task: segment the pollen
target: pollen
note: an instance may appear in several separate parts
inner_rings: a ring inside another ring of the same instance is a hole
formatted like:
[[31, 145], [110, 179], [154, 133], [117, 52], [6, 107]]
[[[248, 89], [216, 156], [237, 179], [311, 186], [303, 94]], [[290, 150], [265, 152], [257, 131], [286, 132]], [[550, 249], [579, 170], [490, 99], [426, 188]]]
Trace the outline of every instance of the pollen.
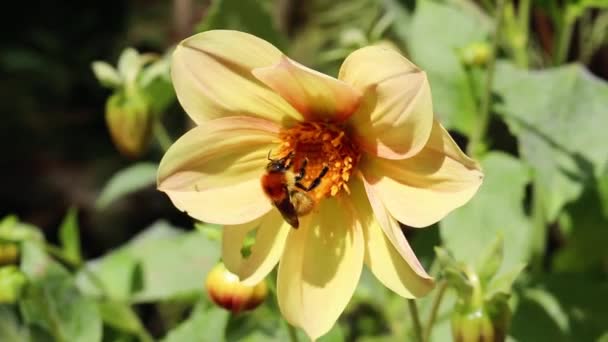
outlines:
[[282, 157], [293, 153], [293, 167], [292, 171], [297, 173], [302, 170], [304, 175], [300, 183], [309, 187], [327, 167], [327, 173], [318, 181], [318, 185], [308, 192], [317, 200], [331, 196], [336, 196], [343, 190], [349, 194], [348, 182], [360, 158], [360, 152], [357, 145], [351, 139], [343, 127], [336, 124], [321, 122], [302, 122], [292, 127], [284, 129], [279, 134], [281, 141], [279, 153]]

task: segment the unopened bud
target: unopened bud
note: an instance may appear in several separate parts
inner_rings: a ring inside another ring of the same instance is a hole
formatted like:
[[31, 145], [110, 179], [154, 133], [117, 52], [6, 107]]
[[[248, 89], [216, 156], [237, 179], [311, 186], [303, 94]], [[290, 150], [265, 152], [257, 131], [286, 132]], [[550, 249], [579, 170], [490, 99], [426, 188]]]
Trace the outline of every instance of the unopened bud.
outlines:
[[13, 265], [8, 266], [0, 267], [0, 304], [11, 304], [16, 302], [20, 297], [23, 288], [27, 281], [25, 276], [17, 267]]
[[239, 280], [238, 276], [232, 273], [225, 268], [224, 264], [220, 263], [209, 272], [206, 281], [206, 286], [209, 296], [217, 305], [236, 314], [243, 311], [253, 310], [261, 304], [267, 296], [268, 290], [266, 283], [263, 281], [254, 286], [249, 286], [242, 284]]
[[510, 310], [506, 302], [506, 298], [500, 300], [500, 304], [493, 301], [486, 301], [480, 306], [476, 307], [462, 302], [456, 305], [451, 317], [452, 334], [454, 341], [461, 342], [501, 342], [505, 341], [506, 335], [506, 331], [508, 327], [511, 315]]
[[108, 100], [106, 106], [106, 121], [114, 143], [120, 152], [129, 157], [137, 157], [144, 151], [148, 143], [150, 137], [152, 120], [148, 106], [144, 98], [136, 93], [133, 93], [127, 96], [124, 92], [120, 92], [111, 96]]
[[0, 266], [7, 265], [16, 264], [18, 260], [19, 256], [19, 248], [16, 243], [8, 242], [9, 243], [0, 242]]
[[464, 48], [461, 52], [461, 59], [464, 64], [468, 66], [485, 66], [489, 59], [492, 54], [491, 48], [489, 44], [484, 42], [477, 42], [469, 45]]

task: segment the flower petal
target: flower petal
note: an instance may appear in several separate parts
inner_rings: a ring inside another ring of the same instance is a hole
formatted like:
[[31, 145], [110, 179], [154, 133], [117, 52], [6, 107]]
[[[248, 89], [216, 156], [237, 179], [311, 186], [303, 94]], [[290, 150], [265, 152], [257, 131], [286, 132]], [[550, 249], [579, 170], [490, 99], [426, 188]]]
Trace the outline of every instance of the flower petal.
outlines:
[[365, 252], [365, 263], [378, 280], [388, 288], [405, 298], [417, 298], [425, 295], [434, 287], [434, 282], [421, 265], [402, 232], [397, 221], [388, 213], [381, 202], [374, 196], [368, 196], [362, 182], [355, 179], [350, 185], [353, 200], [356, 206], [357, 216], [362, 224], [366, 247]]
[[423, 148], [429, 138], [433, 122], [433, 113], [430, 87], [425, 73], [394, 50], [378, 46], [371, 46], [357, 50], [349, 55], [340, 69], [339, 78], [365, 94], [359, 109], [351, 118], [355, 136], [359, 143], [368, 153], [385, 158], [394, 159], [401, 159], [413, 156]]
[[[288, 233], [290, 232], [291, 226], [284, 221], [278, 211], [272, 210], [262, 218], [241, 225], [231, 226], [225, 226], [223, 230], [222, 243], [222, 259], [227, 269], [239, 276], [241, 282], [247, 285], [253, 286], [263, 280], [278, 262], [283, 252]], [[248, 234], [256, 228], [255, 242], [251, 249], [251, 254], [245, 258], [242, 256], [241, 249]]]
[[313, 341], [330, 330], [348, 303], [357, 285], [361, 273], [364, 250], [363, 237], [360, 226], [353, 216], [352, 208], [334, 198], [328, 198], [321, 203], [319, 211], [302, 218], [303, 223], [298, 230], [292, 229], [289, 234], [283, 256], [279, 264], [277, 287], [277, 294], [280, 308], [283, 315], [294, 326], [301, 327]]
[[211, 119], [228, 116], [243, 115], [263, 118], [278, 122], [302, 119], [301, 115], [282, 98], [251, 75], [251, 69], [273, 65], [281, 59], [282, 53], [268, 42], [246, 33], [226, 30], [214, 30], [195, 35], [181, 42], [174, 51], [172, 61], [172, 80], [180, 103], [191, 118], [198, 124]]
[[341, 81], [308, 68], [283, 56], [277, 63], [272, 66], [254, 69], [253, 73], [256, 77], [278, 93], [303, 115], [308, 120], [327, 120], [344, 121], [358, 108], [361, 94], [351, 86]]
[[402, 160], [391, 160], [379, 158], [367, 158], [361, 164], [361, 169], [366, 181], [373, 192], [377, 195], [392, 217], [405, 224], [415, 227], [422, 227], [430, 225], [440, 220], [452, 210], [466, 203], [476, 192], [483, 180], [483, 174], [478, 164], [463, 153], [441, 125], [435, 120], [433, 130], [428, 142], [424, 149], [414, 157]]
[[221, 224], [238, 224], [254, 220], [271, 209], [271, 203], [266, 198], [260, 185], [260, 178], [264, 172], [267, 162], [267, 154], [275, 145], [279, 128], [274, 124], [266, 120], [246, 117], [228, 117], [210, 121], [189, 131], [171, 146], [160, 163], [158, 174], [158, 188], [167, 193], [173, 202], [180, 210], [187, 211], [190, 216], [203, 221]]

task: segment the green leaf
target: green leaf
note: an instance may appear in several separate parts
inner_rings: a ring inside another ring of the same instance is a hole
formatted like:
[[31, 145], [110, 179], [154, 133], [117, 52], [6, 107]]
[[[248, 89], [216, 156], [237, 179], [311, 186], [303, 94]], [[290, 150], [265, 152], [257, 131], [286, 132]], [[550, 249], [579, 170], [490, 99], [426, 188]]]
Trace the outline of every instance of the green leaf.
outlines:
[[0, 223], [0, 240], [15, 242], [23, 241], [25, 240], [40, 241], [44, 240], [43, 236], [39, 229], [32, 225], [25, 223], [19, 221], [16, 216], [10, 215], [5, 217], [4, 217]]
[[489, 244], [485, 251], [481, 255], [478, 262], [476, 264], [476, 269], [482, 284], [487, 284], [490, 279], [492, 279], [499, 269], [502, 264], [504, 252], [504, 239], [501, 233], [499, 233], [491, 244]]
[[597, 278], [571, 274], [573, 275], [547, 275], [533, 279], [529, 285], [521, 292], [518, 304], [514, 312], [510, 334], [518, 341], [595, 341], [607, 331], [606, 322], [608, 322], [608, 307], [605, 302], [605, 298], [608, 298], [608, 282]]
[[117, 329], [125, 331], [130, 333], [137, 334], [141, 332], [143, 328], [138, 316], [128, 304], [114, 301], [100, 301], [98, 304], [99, 311], [102, 318], [105, 323]]
[[96, 78], [100, 82], [102, 86], [113, 89], [119, 88], [122, 84], [122, 80], [121, 77], [116, 69], [108, 63], [101, 61], [94, 61], [91, 66]]
[[[124, 246], [100, 259], [89, 262], [89, 270], [95, 274], [106, 286], [111, 295], [116, 299], [145, 302], [185, 297], [190, 298], [195, 298], [203, 294], [203, 286], [205, 277], [208, 272], [217, 262], [220, 256], [219, 243], [208, 240], [205, 235], [197, 232], [188, 232], [178, 229], [163, 221], [159, 221], [151, 226]], [[91, 285], [80, 276], [80, 285], [91, 290]]]
[[504, 294], [509, 295], [511, 294], [513, 284], [517, 278], [526, 266], [525, 264], [518, 264], [510, 269], [505, 271], [498, 275], [490, 281], [486, 288], [484, 292], [484, 296], [488, 299], [500, 294]]
[[517, 137], [522, 158], [533, 167], [536, 174], [535, 186], [539, 186], [541, 191], [548, 221], [554, 221], [565, 204], [579, 198], [586, 183], [595, 186], [596, 180], [600, 178], [608, 161], [608, 154], [603, 144], [597, 142], [605, 141], [605, 129], [608, 125], [608, 84], [592, 75], [580, 65], [572, 65], [540, 71], [528, 71], [520, 70], [507, 63], [498, 63], [496, 71], [495, 90], [503, 103], [496, 108], [504, 117], [511, 130]]
[[139, 267], [139, 261], [127, 251], [120, 250], [106, 256], [102, 259], [88, 262], [86, 266], [88, 272], [92, 272], [98, 278], [96, 282], [92, 282], [91, 278], [82, 271], [77, 275], [77, 283], [80, 289], [86, 294], [99, 297], [105, 295], [114, 300], [121, 301], [126, 301], [130, 299], [133, 292], [136, 290]]
[[82, 260], [80, 241], [80, 236], [77, 215], [77, 210], [74, 208], [70, 208], [59, 228], [59, 237], [62, 247], [65, 256], [75, 263], [80, 264]]
[[156, 174], [158, 165], [154, 163], [149, 163], [143, 162], [141, 163], [137, 163], [116, 173], [108, 182], [105, 186], [96, 202], [96, 207], [99, 209], [103, 209], [122, 197], [152, 185], [156, 183]]
[[170, 55], [166, 55], [147, 66], [143, 69], [139, 77], [138, 83], [144, 95], [152, 113], [157, 114], [161, 114], [166, 111], [168, 106], [172, 104], [175, 100], [175, 93], [172, 84], [170, 74]]
[[490, 152], [480, 161], [485, 175], [483, 184], [478, 192], [469, 203], [453, 212], [440, 222], [440, 234], [446, 248], [454, 254], [455, 259], [474, 266], [481, 253], [490, 245], [495, 242], [498, 235], [502, 235], [504, 239], [504, 257], [502, 267], [508, 269], [522, 262], [528, 261], [531, 247], [531, 224], [529, 218], [525, 215], [522, 205], [525, 188], [530, 179], [530, 171], [518, 160], [501, 152]]
[[28, 277], [30, 282], [23, 294], [20, 304], [20, 308], [24, 321], [47, 332], [56, 341], [62, 342], [73, 341], [92, 342], [101, 341], [102, 325], [96, 304], [92, 299], [84, 297], [77, 289], [71, 276], [62, 266], [49, 258], [37, 244], [25, 241], [22, 245], [22, 262], [21, 269]]
[[473, 43], [483, 42], [488, 39], [491, 26], [489, 22], [480, 16], [449, 3], [442, 3], [425, 0], [418, 2], [409, 31], [405, 33], [408, 38], [408, 50], [414, 63], [427, 72], [432, 91], [434, 110], [447, 128], [453, 129], [470, 136], [477, 120], [477, 103], [483, 84], [483, 77], [479, 78], [465, 68], [460, 59], [460, 51]]
[[29, 332], [27, 328], [22, 326], [19, 322], [17, 315], [13, 308], [7, 305], [0, 305], [0, 341], [21, 342], [27, 342], [31, 341]]
[[215, 29], [229, 29], [242, 31], [250, 33], [271, 43], [281, 49], [286, 45], [286, 37], [278, 31], [274, 24], [275, 21], [271, 14], [270, 7], [272, 3], [266, 1], [240, 0], [213, 0], [207, 14], [197, 26], [195, 31], [200, 32]]
[[602, 272], [608, 259], [608, 251], [605, 246], [608, 239], [608, 216], [603, 215], [601, 205], [601, 201], [594, 189], [588, 189], [576, 202], [569, 204], [564, 208], [559, 224], [564, 240], [567, 241], [561, 248], [556, 251], [553, 261], [553, 269], [558, 272], [590, 272], [595, 271]]
[[162, 341], [165, 342], [188, 342], [192, 341], [211, 342], [221, 342], [225, 341], [224, 335], [226, 326], [229, 318], [229, 312], [214, 306], [208, 307], [201, 301], [187, 320], [169, 333]]

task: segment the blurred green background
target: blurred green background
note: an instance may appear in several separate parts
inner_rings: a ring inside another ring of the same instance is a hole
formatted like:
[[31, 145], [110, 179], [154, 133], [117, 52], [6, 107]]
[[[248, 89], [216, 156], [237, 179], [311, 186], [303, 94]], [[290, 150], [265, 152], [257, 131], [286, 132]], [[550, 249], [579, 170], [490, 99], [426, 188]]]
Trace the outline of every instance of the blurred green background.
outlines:
[[[608, 164], [608, 0], [535, 0], [503, 1], [442, 0], [296, 0], [130, 1], [12, 3], [3, 13], [0, 50], [1, 142], [5, 149], [1, 164], [0, 216], [16, 215], [21, 223], [5, 221], [4, 226], [30, 224], [26, 229], [40, 230], [48, 242], [65, 248], [79, 240], [74, 260], [61, 260], [50, 276], [63, 279], [53, 290], [44, 287], [49, 280], [27, 270], [46, 258], [21, 238], [21, 270], [31, 281], [20, 303], [0, 305], [0, 341], [26, 340], [107, 341], [125, 341], [167, 338], [172, 341], [246, 341], [286, 340], [273, 300], [251, 315], [228, 318], [227, 313], [211, 308], [203, 291], [204, 275], [219, 257], [215, 227], [200, 225], [196, 231], [191, 219], [176, 210], [165, 196], [154, 188], [155, 165], [163, 155], [162, 145], [151, 139], [148, 148], [135, 159], [123, 156], [115, 148], [106, 124], [105, 107], [111, 91], [100, 86], [90, 66], [97, 59], [115, 65], [125, 47], [161, 55], [186, 36], [209, 29], [224, 28], [247, 31], [273, 43], [293, 59], [335, 77], [342, 60], [357, 48], [376, 43], [393, 45], [429, 74], [436, 114], [464, 150], [469, 149], [481, 160], [487, 178], [474, 200], [431, 228], [405, 232], [427, 269], [436, 276], [441, 274], [433, 247], [442, 245], [462, 262], [474, 264], [482, 251], [500, 235], [504, 240], [503, 272], [525, 262], [527, 267], [515, 283], [510, 303], [514, 313], [508, 338], [517, 341], [608, 341]], [[405, 303], [364, 273], [358, 292], [327, 341], [396, 341], [412, 339], [411, 321]], [[162, 121], [174, 140], [192, 125], [174, 101], [162, 112]], [[456, 295], [448, 289], [432, 333], [433, 341], [450, 341], [449, 317]], [[57, 315], [31, 313], [41, 310], [36, 293], [52, 293], [46, 302], [61, 306], [60, 297], [77, 292], [82, 300]], [[90, 268], [109, 289], [111, 299], [98, 295], [81, 273]], [[484, 105], [490, 114], [486, 132], [471, 150], [471, 140], [476, 140]], [[429, 314], [434, 293], [418, 302], [423, 318]], [[90, 315], [89, 326], [65, 322]], [[486, 87], [489, 68], [494, 76], [491, 88]], [[497, 23], [501, 27], [498, 41], [492, 38]], [[48, 324], [49, 317], [59, 321], [59, 330]]]

